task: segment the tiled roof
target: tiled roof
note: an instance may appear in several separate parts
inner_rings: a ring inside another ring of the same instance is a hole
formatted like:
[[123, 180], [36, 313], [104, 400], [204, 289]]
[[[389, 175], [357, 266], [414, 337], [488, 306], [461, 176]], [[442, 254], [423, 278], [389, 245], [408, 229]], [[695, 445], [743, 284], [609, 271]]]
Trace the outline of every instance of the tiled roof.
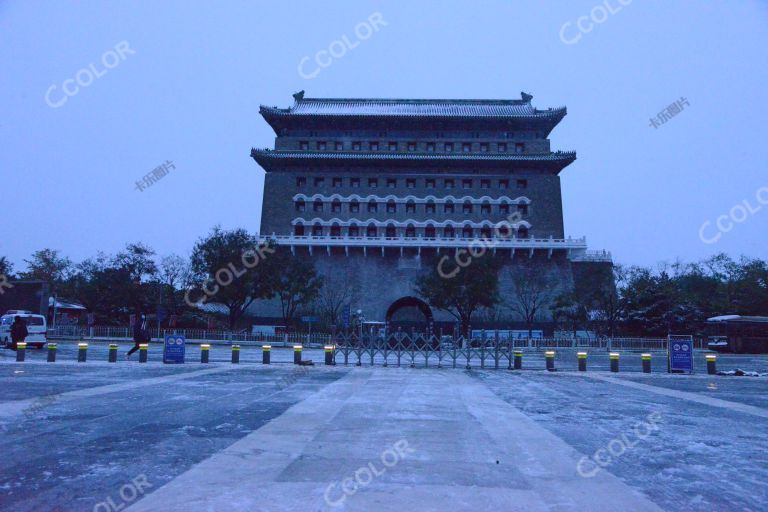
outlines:
[[566, 112], [565, 106], [554, 109], [538, 110], [530, 104], [530, 96], [524, 95], [522, 100], [499, 100], [425, 99], [421, 100], [411, 99], [355, 99], [309, 98], [297, 97], [293, 106], [284, 110], [276, 107], [261, 106], [261, 114], [281, 116], [378, 116], [411, 117], [544, 117], [563, 116]]
[[572, 161], [576, 159], [576, 153], [572, 151], [566, 152], [559, 151], [543, 154], [509, 154], [487, 153], [437, 153], [353, 152], [291, 151], [251, 148], [251, 158], [278, 159], [364, 160], [424, 160], [441, 161], [445, 160], [458, 161], [550, 161], [555, 162]]

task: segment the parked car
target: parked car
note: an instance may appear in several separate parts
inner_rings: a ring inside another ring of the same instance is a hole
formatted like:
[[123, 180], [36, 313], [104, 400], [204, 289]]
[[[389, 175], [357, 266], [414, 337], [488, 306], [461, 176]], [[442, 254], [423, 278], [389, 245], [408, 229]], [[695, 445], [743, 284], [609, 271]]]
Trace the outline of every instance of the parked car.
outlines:
[[20, 316], [26, 323], [28, 334], [26, 341], [28, 347], [43, 348], [47, 342], [47, 321], [45, 316], [33, 314], [28, 311], [22, 311], [12, 310], [0, 317], [0, 342], [4, 348], [10, 348], [12, 343], [11, 336], [11, 326], [16, 316]]

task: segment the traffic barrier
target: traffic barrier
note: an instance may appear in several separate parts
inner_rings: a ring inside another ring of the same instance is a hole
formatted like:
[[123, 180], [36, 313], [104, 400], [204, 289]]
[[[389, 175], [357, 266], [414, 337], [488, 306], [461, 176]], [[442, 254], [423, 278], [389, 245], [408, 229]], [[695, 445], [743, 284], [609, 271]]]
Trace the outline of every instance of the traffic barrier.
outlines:
[[271, 354], [271, 345], [263, 345], [262, 348], [262, 363], [265, 364], [270, 364]]
[[706, 354], [705, 356], [707, 367], [707, 373], [710, 375], [714, 375], [717, 373], [716, 366], [717, 354]]
[[587, 352], [577, 352], [578, 364], [578, 370], [583, 372], [587, 371]]
[[56, 360], [57, 347], [57, 343], [48, 343], [47, 363], [48, 362], [55, 362]]
[[519, 371], [522, 367], [522, 362], [523, 352], [521, 351], [515, 351], [514, 354], [514, 369]]
[[325, 355], [325, 365], [333, 365], [335, 364], [334, 357], [334, 352], [333, 354], [334, 347], [332, 346], [326, 346], [324, 347]]
[[201, 354], [201, 358], [200, 362], [203, 363], [209, 363], [209, 355], [210, 345], [208, 344], [201, 344], [200, 346]]
[[18, 342], [17, 344], [16, 357], [16, 361], [19, 362], [23, 362], [25, 359], [25, 355], [27, 343], [25, 342]]
[[643, 353], [642, 355], [641, 353], [642, 365], [642, 369], [643, 373], [651, 373], [651, 354], [649, 353]]
[[118, 349], [118, 344], [109, 344], [108, 357], [108, 362], [112, 363], [116, 363], [117, 361]]
[[231, 363], [234, 364], [238, 364], [240, 361], [240, 345], [234, 344], [233, 344], [231, 348]]
[[87, 359], [87, 355], [88, 343], [80, 342], [82, 343], [78, 343], [78, 354], [77, 361], [85, 363]]
[[615, 373], [619, 372], [619, 360], [620, 354], [616, 352], [611, 352], [609, 356], [610, 358], [610, 371]]
[[556, 371], [555, 366], [555, 351], [547, 350], [549, 351], [545, 351], [546, 370], [549, 371]]
[[302, 345], [295, 345], [293, 346], [294, 352], [294, 364], [301, 364], [302, 358]]

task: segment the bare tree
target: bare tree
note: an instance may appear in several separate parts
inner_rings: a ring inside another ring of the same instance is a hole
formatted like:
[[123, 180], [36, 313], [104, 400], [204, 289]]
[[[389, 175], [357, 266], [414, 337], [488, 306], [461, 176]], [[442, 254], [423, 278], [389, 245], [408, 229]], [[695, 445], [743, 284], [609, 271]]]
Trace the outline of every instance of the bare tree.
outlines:
[[532, 336], [532, 327], [537, 315], [548, 308], [553, 301], [555, 295], [554, 291], [557, 285], [551, 270], [545, 266], [535, 262], [525, 261], [526, 262], [509, 267], [510, 281], [512, 285], [506, 305], [512, 312], [520, 316], [525, 322], [529, 337]]
[[354, 303], [357, 299], [359, 292], [353, 281], [349, 279], [348, 273], [341, 269], [334, 271], [335, 269], [324, 274], [323, 286], [320, 291], [316, 301], [316, 308], [328, 323], [328, 325], [339, 325], [342, 309], [345, 305]]

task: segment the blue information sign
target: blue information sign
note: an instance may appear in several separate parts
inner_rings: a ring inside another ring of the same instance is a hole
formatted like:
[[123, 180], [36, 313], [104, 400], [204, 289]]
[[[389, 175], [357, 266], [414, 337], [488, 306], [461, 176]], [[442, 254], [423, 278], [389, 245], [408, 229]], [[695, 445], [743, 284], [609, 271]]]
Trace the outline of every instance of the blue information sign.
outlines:
[[693, 373], [693, 342], [690, 338], [683, 340], [669, 340], [668, 345], [669, 368], [670, 372], [684, 372]]
[[166, 335], [165, 340], [163, 358], [163, 362], [167, 364], [179, 364], [184, 363], [185, 353], [185, 337], [178, 335]]

